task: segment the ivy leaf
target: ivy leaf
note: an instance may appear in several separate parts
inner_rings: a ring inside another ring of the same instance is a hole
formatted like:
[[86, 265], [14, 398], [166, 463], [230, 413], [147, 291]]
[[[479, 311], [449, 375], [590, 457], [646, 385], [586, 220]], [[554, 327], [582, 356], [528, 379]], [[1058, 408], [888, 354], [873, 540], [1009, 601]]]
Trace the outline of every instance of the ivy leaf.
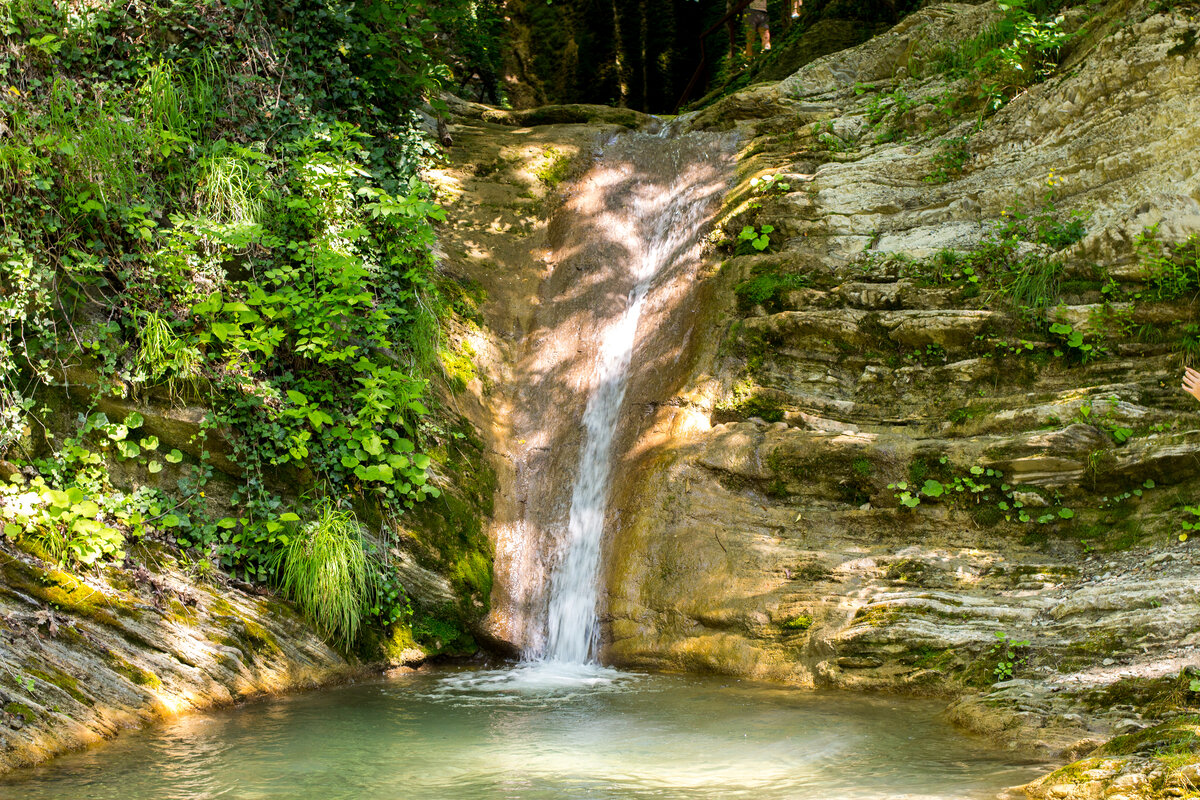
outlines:
[[136, 429], [141, 427], [144, 423], [144, 416], [135, 411], [127, 415], [124, 421], [124, 425], [129, 429]]
[[210, 331], [219, 339], [223, 342], [227, 342], [230, 337], [234, 335], [240, 330], [238, 324], [215, 322], [210, 323]]
[[176, 464], [181, 462], [183, 458], [182, 452], [177, 449], [173, 449], [163, 457], [169, 463]]
[[943, 495], [945, 490], [942, 483], [933, 479], [927, 479], [924, 483], [921, 491], [928, 497], [933, 498], [939, 497]]
[[151, 474], [155, 474], [159, 473], [163, 469], [163, 465], [157, 460], [151, 460], [148, 465], [148, 470]]

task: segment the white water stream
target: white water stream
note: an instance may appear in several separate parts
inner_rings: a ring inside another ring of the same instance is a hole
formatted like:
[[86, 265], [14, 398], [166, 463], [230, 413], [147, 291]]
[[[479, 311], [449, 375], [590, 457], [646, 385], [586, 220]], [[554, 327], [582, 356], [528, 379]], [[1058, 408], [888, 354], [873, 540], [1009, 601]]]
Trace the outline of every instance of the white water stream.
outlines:
[[629, 291], [624, 312], [605, 331], [591, 382], [591, 393], [583, 417], [584, 437], [572, 493], [568, 525], [559, 560], [552, 573], [546, 624], [547, 631], [544, 652], [529, 654], [546, 660], [575, 664], [595, 663], [599, 640], [598, 608], [601, 571], [601, 551], [612, 476], [613, 451], [643, 308], [656, 276], [675, 259], [693, 258], [711, 211], [712, 184], [679, 180], [686, 165], [680, 162], [692, 154], [692, 147], [680, 147], [666, 135], [631, 134], [618, 140], [624, 146], [652, 152], [656, 169], [635, 175], [635, 182], [622, 213], [608, 224], [611, 230], [624, 232], [630, 255], [627, 268], [635, 286]]

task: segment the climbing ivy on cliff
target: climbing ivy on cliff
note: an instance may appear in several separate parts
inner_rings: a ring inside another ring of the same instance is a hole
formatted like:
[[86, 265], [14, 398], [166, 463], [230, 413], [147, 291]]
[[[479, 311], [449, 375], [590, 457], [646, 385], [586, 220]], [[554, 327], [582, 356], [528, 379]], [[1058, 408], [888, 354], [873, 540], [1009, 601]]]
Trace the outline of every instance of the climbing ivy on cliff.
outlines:
[[[272, 556], [297, 529], [298, 517], [281, 507], [279, 484], [397, 512], [431, 495], [423, 447], [440, 434], [428, 421], [428, 380], [436, 371], [441, 303], [434, 282], [434, 225], [442, 216], [419, 170], [436, 152], [424, 125], [444, 83], [494, 68], [496, 7], [481, 0], [358, 2], [347, 0], [199, 0], [90, 3], [74, 0], [15, 0], [0, 8], [0, 459], [15, 459], [49, 491], [74, 487], [92, 496], [125, 495], [90, 467], [115, 446], [102, 432], [74, 440], [72, 457], [49, 435], [41, 452], [23, 432], [50, 426], [47, 393], [82, 381], [94, 387], [93, 403], [110, 397], [213, 408], [196, 440], [193, 473], [159, 498], [140, 504], [136, 527], [97, 508], [97, 514], [128, 535], [158, 529], [254, 579], [270, 578]], [[233, 517], [213, 519], [203, 498], [213, 449], [222, 437], [243, 477]], [[43, 515], [43, 526], [68, 542], [78, 531]], [[163, 465], [132, 444], [151, 473]]]

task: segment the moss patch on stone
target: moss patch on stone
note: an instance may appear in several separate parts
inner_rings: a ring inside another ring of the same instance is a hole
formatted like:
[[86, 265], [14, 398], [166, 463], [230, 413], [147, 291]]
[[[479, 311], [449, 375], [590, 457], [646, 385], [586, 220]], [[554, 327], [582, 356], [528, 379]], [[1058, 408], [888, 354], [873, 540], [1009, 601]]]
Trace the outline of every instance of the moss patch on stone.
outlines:
[[135, 685], [152, 689], [158, 689], [162, 687], [162, 682], [158, 676], [127, 661], [120, 656], [110, 651], [104, 654], [104, 659], [109, 668], [131, 681]]
[[416, 640], [425, 646], [441, 640], [444, 647], [430, 647], [434, 650], [452, 649], [456, 651], [475, 647], [473, 639], [466, 633], [481, 621], [488, 611], [493, 578], [492, 566], [493, 558], [492, 546], [483, 528], [483, 519], [492, 515], [496, 475], [484, 457], [484, 447], [464, 418], [453, 429], [457, 437], [447, 439], [446, 445], [430, 453], [444, 479], [438, 482], [443, 491], [441, 497], [432, 499], [414, 508], [406, 531], [413, 552], [421, 565], [447, 577], [458, 600], [455, 605], [441, 605], [435, 608], [416, 608], [412, 625]]
[[1098, 755], [1112, 756], [1131, 755], [1148, 755], [1157, 757], [1200, 754], [1200, 714], [1184, 714], [1161, 724], [1132, 733], [1114, 737], [1097, 751]]
[[37, 716], [33, 709], [26, 705], [16, 701], [5, 704], [4, 711], [8, 714], [21, 717], [26, 724], [32, 723], [36, 720]]
[[794, 632], [801, 632], [806, 631], [813, 625], [814, 621], [810, 615], [805, 614], [801, 614], [792, 617], [783, 622], [781, 626], [785, 631]]
[[68, 694], [74, 700], [88, 706], [94, 705], [94, 701], [87, 695], [80, 691], [78, 686], [79, 682], [77, 678], [50, 665], [43, 664], [41, 668], [29, 668], [24, 670], [25, 674], [57, 687]]
[[29, 564], [6, 554], [0, 553], [0, 574], [3, 578], [3, 584], [23, 593], [36, 598], [62, 611], [108, 626], [118, 628], [122, 627], [113, 612], [128, 616], [137, 616], [132, 609], [115, 598], [93, 588], [67, 573], [56, 569], [45, 569]]
[[218, 636], [214, 641], [236, 648], [250, 658], [256, 658], [260, 656], [270, 657], [281, 652], [279, 646], [274, 637], [261, 625], [244, 617], [223, 615], [214, 618], [213, 623], [222, 630], [226, 632], [227, 636]]

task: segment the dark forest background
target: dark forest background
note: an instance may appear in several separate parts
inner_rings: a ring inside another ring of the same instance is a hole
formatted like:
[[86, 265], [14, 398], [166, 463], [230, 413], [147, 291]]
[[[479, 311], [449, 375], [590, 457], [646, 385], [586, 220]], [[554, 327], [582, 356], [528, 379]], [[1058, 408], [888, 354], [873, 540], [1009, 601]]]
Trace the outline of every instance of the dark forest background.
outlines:
[[[503, 7], [510, 35], [504, 65], [508, 101], [519, 108], [548, 103], [603, 103], [657, 113], [671, 112], [701, 61], [700, 34], [721, 20], [728, 9], [724, 0], [542, 0], [509, 0]], [[781, 78], [815, 58], [864, 41], [921, 5], [921, 0], [805, 0], [799, 18], [792, 19], [790, 0], [771, 0], [768, 4], [773, 50], [746, 60], [743, 50], [746, 39], [744, 24], [738, 24], [732, 54], [727, 26], [721, 25], [704, 40], [707, 57], [700, 78], [688, 99], [694, 102], [709, 92], [733, 89], [757, 81]], [[488, 99], [479, 86], [479, 98]]]

